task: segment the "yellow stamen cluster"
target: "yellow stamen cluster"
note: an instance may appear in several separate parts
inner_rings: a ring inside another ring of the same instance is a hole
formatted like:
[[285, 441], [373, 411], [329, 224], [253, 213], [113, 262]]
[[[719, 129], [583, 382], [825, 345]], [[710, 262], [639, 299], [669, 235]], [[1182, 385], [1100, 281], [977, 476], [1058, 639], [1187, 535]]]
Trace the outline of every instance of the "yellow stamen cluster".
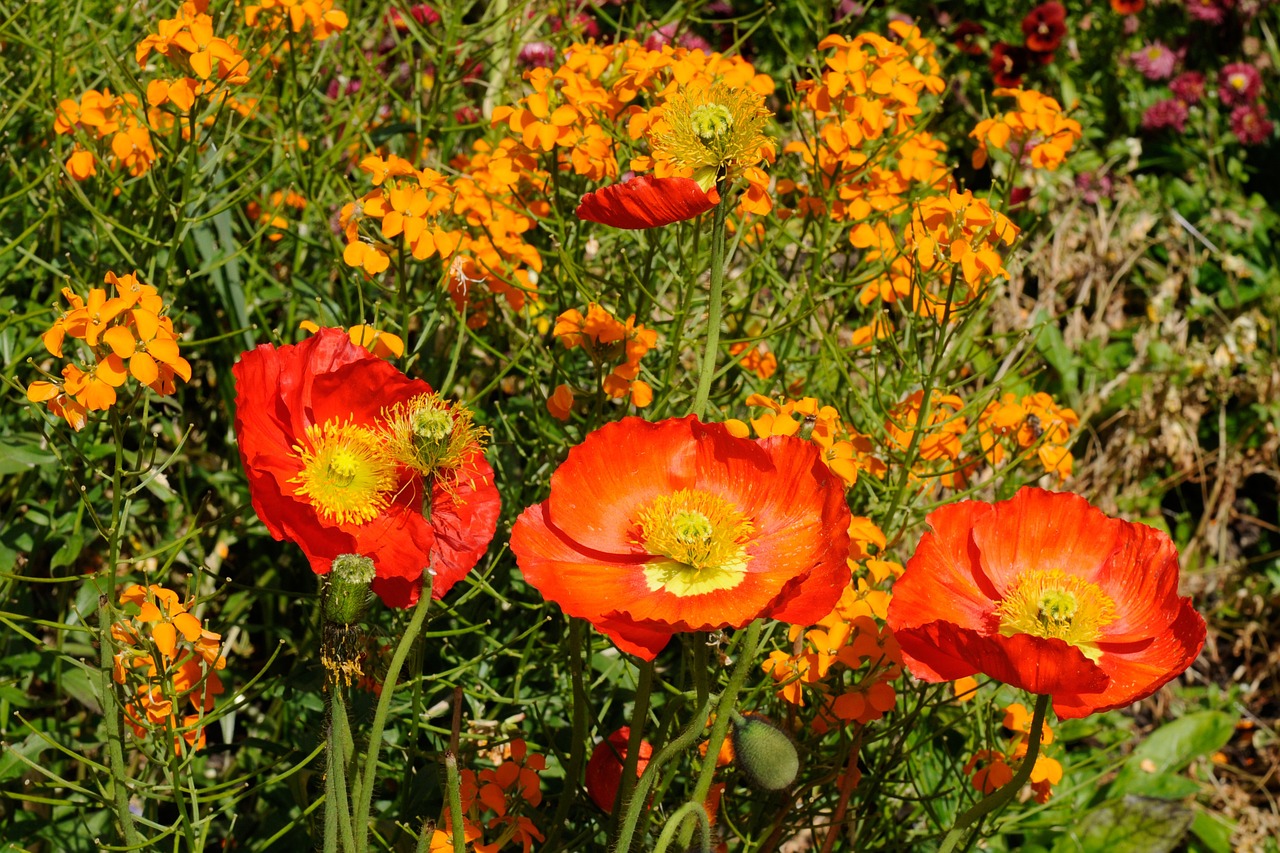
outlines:
[[694, 170], [694, 179], [713, 181], [722, 170], [733, 170], [760, 162], [762, 150], [770, 145], [762, 130], [772, 113], [763, 105], [763, 97], [751, 90], [718, 84], [696, 87], [674, 94], [662, 107], [661, 118], [652, 124], [651, 141], [654, 159], [668, 161], [677, 168]]
[[373, 430], [351, 424], [329, 421], [322, 425], [312, 425], [306, 429], [306, 443], [294, 447], [304, 463], [301, 471], [290, 481], [298, 486], [296, 494], [307, 498], [325, 520], [342, 524], [364, 523], [373, 519], [388, 505], [389, 496], [397, 481], [395, 461], [385, 453], [382, 440]]
[[1065, 573], [1060, 569], [1026, 571], [1019, 575], [996, 608], [1002, 635], [1007, 636], [1021, 634], [1060, 639], [1079, 649], [1090, 659], [1096, 659], [1100, 653], [1096, 646], [1104, 628], [1116, 620], [1116, 604], [1098, 585], [1083, 578]]
[[734, 586], [746, 570], [747, 558], [745, 546], [755, 528], [752, 521], [733, 504], [722, 497], [696, 489], [683, 489], [671, 494], [658, 496], [642, 510], [636, 520], [639, 531], [637, 541], [648, 553], [668, 558], [651, 564], [644, 572], [651, 588], [660, 588], [679, 596], [697, 595]]
[[386, 443], [389, 454], [396, 462], [417, 471], [425, 478], [437, 477], [461, 466], [468, 454], [487, 440], [487, 430], [473, 422], [471, 411], [464, 406], [451, 404], [434, 392], [418, 396], [389, 410], [385, 429]]

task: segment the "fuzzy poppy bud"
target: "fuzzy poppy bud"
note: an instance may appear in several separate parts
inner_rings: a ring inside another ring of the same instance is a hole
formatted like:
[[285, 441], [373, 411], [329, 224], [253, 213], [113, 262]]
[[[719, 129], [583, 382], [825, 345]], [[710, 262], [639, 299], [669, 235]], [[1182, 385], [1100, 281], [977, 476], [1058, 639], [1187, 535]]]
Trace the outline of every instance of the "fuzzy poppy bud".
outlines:
[[762, 715], [754, 714], [741, 715], [735, 714], [731, 735], [736, 763], [754, 787], [771, 791], [781, 790], [793, 784], [799, 772], [800, 761], [797, 749], [791, 738], [773, 722]]
[[359, 621], [368, 605], [370, 593], [369, 585], [376, 575], [374, 563], [369, 557], [353, 554], [340, 554], [334, 560], [325, 585], [324, 598], [324, 617], [327, 622], [349, 625]]

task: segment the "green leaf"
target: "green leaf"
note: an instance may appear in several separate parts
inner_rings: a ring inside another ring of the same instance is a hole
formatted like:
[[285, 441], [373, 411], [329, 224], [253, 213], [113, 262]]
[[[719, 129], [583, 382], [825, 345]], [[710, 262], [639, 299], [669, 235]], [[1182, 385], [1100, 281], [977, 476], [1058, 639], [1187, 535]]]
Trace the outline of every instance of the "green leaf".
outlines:
[[1194, 819], [1193, 809], [1174, 801], [1128, 795], [1119, 800], [1112, 800], [1092, 812], [1082, 816], [1072, 829], [1055, 843], [1052, 853], [1168, 853], [1178, 845], [1186, 834]]
[[1214, 853], [1233, 853], [1232, 836], [1236, 824], [1205, 811], [1198, 811], [1191, 826], [1191, 831], [1205, 849]]
[[12, 474], [56, 462], [56, 458], [50, 451], [40, 448], [38, 437], [23, 435], [7, 436], [0, 440], [0, 474]]
[[6, 782], [19, 777], [28, 769], [27, 763], [20, 760], [18, 755], [33, 761], [50, 745], [41, 737], [34, 733], [28, 735], [22, 742], [9, 744], [0, 756], [0, 783]]
[[1136, 748], [1112, 784], [1112, 794], [1146, 792], [1151, 777], [1180, 770], [1196, 758], [1216, 751], [1226, 744], [1234, 731], [1236, 718], [1221, 711], [1204, 711], [1189, 715], [1165, 725], [1149, 736]]

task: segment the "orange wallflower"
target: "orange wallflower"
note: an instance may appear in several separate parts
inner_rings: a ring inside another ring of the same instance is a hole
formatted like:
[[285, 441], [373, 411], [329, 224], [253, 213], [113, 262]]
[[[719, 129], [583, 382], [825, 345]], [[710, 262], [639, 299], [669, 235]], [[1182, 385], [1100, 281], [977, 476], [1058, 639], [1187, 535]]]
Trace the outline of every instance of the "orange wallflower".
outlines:
[[992, 504], [970, 500], [942, 507], [928, 516], [931, 532], [925, 534], [894, 589], [887, 617], [913, 674], [928, 681], [947, 681], [981, 672], [1016, 687], [1051, 696], [1059, 718], [1075, 718], [1128, 705], [1147, 696], [1185, 670], [1197, 656], [1205, 640], [1205, 624], [1188, 599], [1177, 597], [1177, 555], [1169, 536], [1152, 528], [1108, 517], [1078, 496], [1024, 487], [1013, 499]]
[[981, 145], [973, 154], [973, 166], [978, 169], [984, 165], [992, 149], [1005, 150], [1034, 168], [1055, 169], [1062, 163], [1075, 141], [1081, 138], [1082, 132], [1079, 123], [1064, 116], [1061, 107], [1055, 99], [1032, 90], [1010, 89], [1001, 88], [994, 91], [995, 96], [1009, 96], [1017, 98], [1017, 109], [981, 121], [969, 135]]
[[[363, 347], [377, 357], [389, 360], [402, 356], [404, 352], [404, 342], [399, 336], [389, 332], [379, 330], [368, 324], [358, 324], [347, 329], [348, 336], [353, 344]], [[322, 328], [312, 321], [304, 320], [299, 323], [299, 328], [313, 335]]]
[[[637, 323], [633, 314], [624, 324], [598, 304], [591, 303], [585, 316], [576, 309], [567, 310], [558, 316], [552, 333], [567, 349], [582, 348], [598, 368], [614, 365], [602, 381], [601, 388], [612, 399], [628, 398], [638, 408], [645, 408], [652, 403], [652, 388], [639, 378], [641, 358], [650, 350], [656, 347], [657, 333]], [[572, 402], [572, 391], [565, 386], [567, 392], [560, 394], [552, 414], [566, 421]]]
[[1021, 450], [1036, 448], [1036, 455], [1046, 472], [1057, 474], [1060, 482], [1071, 476], [1073, 457], [1068, 448], [1073, 438], [1072, 431], [1079, 426], [1079, 418], [1072, 409], [1058, 406], [1048, 394], [1039, 393], [1019, 398], [1009, 392], [986, 407], [977, 422], [978, 434], [984, 453], [991, 464], [997, 465], [1004, 459], [1006, 445], [1015, 446]]
[[721, 424], [702, 424], [692, 417], [650, 423], [631, 417], [593, 431], [552, 476], [550, 497], [524, 511], [514, 526], [510, 544], [525, 579], [571, 615], [587, 619], [625, 651], [652, 660], [675, 633], [743, 626], [761, 616], [806, 625], [828, 613], [847, 583], [848, 511], [839, 482], [819, 463], [817, 447], [785, 436], [756, 441], [734, 438]]

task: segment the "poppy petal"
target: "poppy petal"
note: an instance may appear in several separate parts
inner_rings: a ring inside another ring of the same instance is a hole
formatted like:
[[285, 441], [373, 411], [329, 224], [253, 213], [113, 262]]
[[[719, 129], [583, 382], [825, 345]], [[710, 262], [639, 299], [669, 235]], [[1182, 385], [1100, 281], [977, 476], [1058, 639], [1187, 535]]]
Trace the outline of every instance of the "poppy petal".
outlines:
[[688, 178], [659, 178], [649, 175], [644, 175], [585, 194], [575, 212], [579, 219], [631, 230], [654, 228], [693, 218], [714, 208], [720, 201], [717, 191], [704, 192], [697, 182]]

